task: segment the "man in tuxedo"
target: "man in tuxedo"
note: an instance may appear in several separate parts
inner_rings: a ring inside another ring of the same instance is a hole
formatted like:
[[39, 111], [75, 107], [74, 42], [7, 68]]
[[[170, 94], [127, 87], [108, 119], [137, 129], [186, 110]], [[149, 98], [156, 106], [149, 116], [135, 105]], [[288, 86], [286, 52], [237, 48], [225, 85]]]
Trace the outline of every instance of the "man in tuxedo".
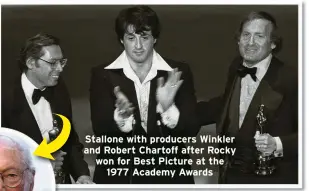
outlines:
[[11, 138], [4, 135], [0, 135], [0, 190], [11, 191], [32, 191], [34, 186], [35, 167], [33, 165], [32, 158], [30, 154], [29, 150], [15, 140]]
[[[288, 66], [276, 58], [274, 54], [279, 51], [281, 44], [281, 40], [277, 34], [277, 27], [276, 20], [269, 14], [265, 12], [251, 12], [242, 22], [239, 29], [238, 41], [240, 56], [233, 61], [229, 69], [227, 81], [223, 96], [213, 99], [208, 102], [198, 102], [198, 113], [200, 124], [203, 125], [211, 123], [217, 123], [217, 134], [235, 137], [234, 143], [228, 146], [236, 148], [236, 152], [234, 156], [226, 155], [221, 156], [225, 161], [225, 165], [221, 166], [219, 183], [254, 184], [284, 184], [286, 183], [297, 184], [298, 180], [298, 93], [297, 70]], [[254, 174], [255, 166], [254, 166], [257, 150], [263, 153], [267, 156], [273, 156], [276, 168], [273, 174], [269, 176], [259, 176]], [[257, 129], [257, 117], [262, 105], [264, 105], [263, 114], [266, 119], [263, 130], [265, 134], [261, 134]]]
[[[101, 152], [97, 159], [113, 159], [116, 163], [108, 165], [97, 165], [94, 174], [94, 183], [121, 184], [137, 183], [148, 184], [189, 184], [194, 183], [193, 176], [179, 176], [180, 169], [191, 169], [190, 165], [158, 165], [158, 158], [163, 157], [183, 159], [188, 159], [189, 155], [179, 153], [165, 154], [161, 152], [156, 154], [144, 154], [139, 152], [139, 148], [146, 146], [150, 148], [171, 148], [178, 145], [179, 150], [184, 147], [183, 140], [176, 143], [161, 143], [149, 144], [149, 137], [195, 137], [199, 129], [195, 114], [196, 110], [196, 99], [191, 71], [186, 64], [163, 58], [155, 51], [154, 47], [159, 37], [160, 31], [160, 23], [156, 14], [149, 6], [135, 6], [121, 11], [116, 19], [115, 28], [119, 41], [125, 49], [118, 58], [111, 63], [100, 65], [92, 69], [92, 74], [90, 91], [91, 116], [93, 129], [96, 136], [123, 137], [125, 143], [104, 143], [101, 148]], [[170, 170], [177, 169], [174, 177], [169, 175], [141, 176], [133, 173], [137, 170]], [[132, 148], [133, 145], [136, 149], [137, 153], [109, 154], [104, 152], [104, 147], [119, 148]], [[147, 142], [128, 143], [126, 137], [142, 136], [147, 137]], [[134, 156], [144, 160], [154, 158], [157, 162], [146, 165], [133, 163]], [[128, 169], [127, 173], [123, 172], [114, 176], [109, 173], [110, 168], [117, 168]], [[118, 157], [129, 159], [129, 163], [122, 165], [117, 163]]]
[[[49, 142], [51, 137], [49, 133], [53, 128], [54, 124], [59, 120], [53, 113], [61, 114], [67, 117], [72, 124], [72, 113], [70, 97], [63, 81], [60, 77], [61, 73], [67, 62], [63, 55], [60, 45], [59, 39], [51, 35], [45, 34], [38, 34], [33, 37], [29, 38], [26, 42], [20, 53], [19, 65], [22, 73], [15, 83], [8, 89], [2, 89], [2, 127], [12, 128], [27, 135], [40, 144], [45, 137]], [[77, 183], [92, 183], [89, 173], [88, 166], [84, 160], [82, 150], [83, 146], [79, 141], [78, 136], [72, 125], [71, 132], [68, 140], [62, 148], [54, 155], [55, 159], [52, 163], [55, 171], [62, 170], [65, 174], [65, 179], [64, 183], [71, 183], [70, 174]], [[58, 128], [62, 127], [61, 120], [58, 123]]]

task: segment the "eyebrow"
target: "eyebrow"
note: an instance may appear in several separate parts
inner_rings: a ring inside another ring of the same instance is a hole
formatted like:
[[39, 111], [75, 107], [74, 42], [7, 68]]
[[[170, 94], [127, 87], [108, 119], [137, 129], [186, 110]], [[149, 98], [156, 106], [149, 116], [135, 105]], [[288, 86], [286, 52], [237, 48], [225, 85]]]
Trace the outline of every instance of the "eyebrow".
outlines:
[[20, 170], [14, 166], [17, 166], [15, 165], [9, 164], [6, 168], [2, 169], [1, 169], [0, 173], [2, 173], [9, 170]]
[[254, 34], [258, 34], [265, 35], [265, 33], [259, 32], [258, 32]]
[[56, 59], [58, 58], [53, 58], [49, 60], [53, 61], [57, 61], [65, 59], [66, 58], [62, 58]]
[[123, 34], [128, 35], [134, 35], [134, 33], [126, 32]]
[[143, 31], [139, 33], [137, 33], [133, 32], [135, 33], [130, 33], [126, 32], [125, 35], [132, 35], [137, 34], [142, 36], [151, 35], [150, 32], [151, 31]]
[[[252, 34], [260, 34], [265, 35], [265, 32], [255, 32]], [[241, 33], [252, 33], [249, 31], [244, 31]]]
[[7, 168], [3, 169], [0, 173], [2, 173], [6, 171], [13, 170], [21, 171], [19, 170], [21, 169], [14, 167], [10, 167], [10, 166]]
[[151, 34], [142, 33], [141, 36], [150, 36]]

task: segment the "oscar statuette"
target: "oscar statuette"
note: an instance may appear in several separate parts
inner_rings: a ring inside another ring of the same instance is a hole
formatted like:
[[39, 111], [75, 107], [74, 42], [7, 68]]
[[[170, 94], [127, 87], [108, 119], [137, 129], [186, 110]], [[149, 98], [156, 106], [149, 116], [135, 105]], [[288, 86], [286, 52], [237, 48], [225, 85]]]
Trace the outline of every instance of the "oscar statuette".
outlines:
[[[261, 152], [257, 150], [257, 155], [255, 165], [255, 174], [261, 176], [268, 176], [274, 173], [275, 167], [273, 163], [274, 155], [272, 152], [271, 154], [267, 153]], [[265, 130], [265, 124], [267, 123], [267, 119], [265, 114], [264, 111], [264, 106], [262, 103], [259, 108], [259, 109], [258, 113], [256, 117], [257, 121], [257, 131], [259, 131], [261, 135], [262, 134], [266, 133]]]
[[[58, 126], [57, 120], [55, 119], [53, 119], [53, 129], [49, 131], [50, 142], [51, 142], [57, 138], [60, 133]], [[62, 169], [58, 170], [54, 170], [56, 184], [65, 184], [65, 175], [62, 170]]]

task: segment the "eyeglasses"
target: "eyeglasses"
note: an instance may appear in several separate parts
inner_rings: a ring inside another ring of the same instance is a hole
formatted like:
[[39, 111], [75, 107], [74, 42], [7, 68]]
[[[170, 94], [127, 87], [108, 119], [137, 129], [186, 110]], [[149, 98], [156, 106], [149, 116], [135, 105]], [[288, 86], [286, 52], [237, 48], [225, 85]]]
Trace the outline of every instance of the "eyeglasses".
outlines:
[[0, 172], [0, 177], [2, 177], [3, 183], [6, 186], [10, 188], [14, 188], [20, 185], [21, 182], [23, 178], [23, 173], [29, 168], [27, 168], [23, 171], [22, 172], [16, 169], [9, 169], [1, 173]]
[[57, 68], [57, 64], [60, 63], [61, 67], [64, 68], [67, 64], [68, 59], [64, 58], [59, 60], [52, 61], [52, 62], [44, 60], [45, 59], [38, 58], [38, 59], [43, 61], [51, 65], [52, 68], [55, 69]]

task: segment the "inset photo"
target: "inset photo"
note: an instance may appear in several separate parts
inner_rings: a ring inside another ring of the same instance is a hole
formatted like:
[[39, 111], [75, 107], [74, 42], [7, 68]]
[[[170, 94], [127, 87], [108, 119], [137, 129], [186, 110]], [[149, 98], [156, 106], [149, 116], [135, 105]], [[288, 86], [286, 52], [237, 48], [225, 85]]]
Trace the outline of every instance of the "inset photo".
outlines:
[[34, 152], [38, 145], [37, 143], [26, 135], [20, 132], [10, 129], [4, 128], [0, 128], [0, 189], [5, 187], [5, 190], [24, 191], [56, 191], [55, 178], [52, 166], [50, 161], [46, 159], [33, 155]]

